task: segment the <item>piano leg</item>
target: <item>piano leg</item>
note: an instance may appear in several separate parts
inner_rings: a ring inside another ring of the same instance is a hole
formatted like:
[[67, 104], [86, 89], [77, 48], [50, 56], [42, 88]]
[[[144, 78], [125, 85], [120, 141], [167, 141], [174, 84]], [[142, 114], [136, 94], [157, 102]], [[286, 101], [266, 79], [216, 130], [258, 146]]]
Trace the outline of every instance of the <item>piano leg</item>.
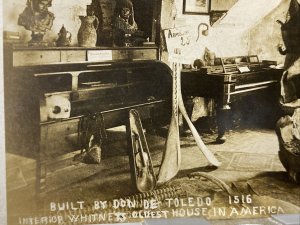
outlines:
[[216, 140], [217, 143], [221, 144], [225, 142], [226, 140], [225, 134], [226, 128], [226, 121], [227, 121], [230, 108], [229, 105], [223, 105], [222, 103], [221, 108], [219, 104], [217, 106], [217, 120], [218, 132], [218, 136]]

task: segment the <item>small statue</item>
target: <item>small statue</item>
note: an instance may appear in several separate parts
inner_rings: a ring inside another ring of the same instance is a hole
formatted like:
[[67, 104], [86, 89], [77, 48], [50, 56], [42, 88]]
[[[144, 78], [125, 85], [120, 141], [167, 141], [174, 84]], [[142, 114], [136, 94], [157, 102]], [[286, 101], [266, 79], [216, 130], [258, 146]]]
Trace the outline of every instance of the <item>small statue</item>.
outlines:
[[142, 45], [142, 43], [147, 41], [146, 37], [144, 37], [144, 33], [143, 32], [138, 30], [138, 27], [134, 19], [134, 14], [133, 5], [131, 1], [129, 0], [117, 0], [114, 12], [113, 29], [113, 37], [114, 43], [118, 46], [124, 46], [129, 47], [134, 46], [138, 46]]
[[32, 31], [32, 36], [31, 34], [32, 39], [29, 41], [29, 45], [32, 46], [47, 46], [47, 43], [43, 42], [43, 38], [45, 34], [46, 31], [51, 29], [53, 24], [53, 20], [55, 19], [54, 14], [48, 11], [48, 7], [51, 7], [52, 3], [52, 0], [27, 0], [27, 6], [24, 10], [19, 16], [18, 21], [18, 25], [24, 26], [25, 28], [26, 29]]
[[61, 47], [63, 47], [70, 46], [71, 42], [71, 40], [72, 36], [70, 32], [66, 30], [67, 29], [63, 26], [65, 25], [63, 25], [58, 34], [58, 38], [56, 42], [56, 46]]

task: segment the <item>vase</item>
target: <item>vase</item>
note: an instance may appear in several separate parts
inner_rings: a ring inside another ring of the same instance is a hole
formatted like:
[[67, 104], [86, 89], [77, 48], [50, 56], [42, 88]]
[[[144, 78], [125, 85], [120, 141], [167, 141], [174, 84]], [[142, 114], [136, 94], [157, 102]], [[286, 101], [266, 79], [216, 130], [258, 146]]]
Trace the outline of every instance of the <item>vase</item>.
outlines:
[[79, 29], [77, 37], [78, 39], [78, 45], [81, 47], [94, 47], [96, 46], [97, 38], [97, 30], [99, 23], [99, 22], [96, 16], [92, 15], [93, 16], [79, 16], [79, 17], [81, 21], [81, 25]]

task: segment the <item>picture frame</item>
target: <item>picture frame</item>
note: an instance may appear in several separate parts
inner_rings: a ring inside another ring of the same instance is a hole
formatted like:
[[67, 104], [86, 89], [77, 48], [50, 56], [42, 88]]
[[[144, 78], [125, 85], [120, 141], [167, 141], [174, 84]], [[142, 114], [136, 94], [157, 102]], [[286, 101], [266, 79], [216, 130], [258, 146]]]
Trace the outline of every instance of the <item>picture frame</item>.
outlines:
[[211, 7], [211, 0], [183, 0], [183, 14], [200, 15], [207, 15], [210, 13]]

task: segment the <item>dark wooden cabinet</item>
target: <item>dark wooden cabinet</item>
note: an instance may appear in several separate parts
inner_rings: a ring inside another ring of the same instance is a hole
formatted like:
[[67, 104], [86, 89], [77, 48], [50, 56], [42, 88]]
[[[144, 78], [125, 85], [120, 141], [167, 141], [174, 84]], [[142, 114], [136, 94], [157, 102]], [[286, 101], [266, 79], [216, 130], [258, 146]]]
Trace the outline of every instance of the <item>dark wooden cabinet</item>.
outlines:
[[16, 48], [6, 47], [5, 52], [5, 116], [6, 150], [15, 154], [25, 155], [37, 159], [37, 171], [38, 191], [44, 192], [47, 173], [47, 164], [59, 155], [78, 150], [82, 147], [78, 144], [78, 137], [80, 133], [79, 124], [82, 117], [96, 113], [101, 113], [104, 121], [104, 129], [128, 124], [128, 111], [133, 108], [139, 110], [142, 120], [149, 120], [154, 121], [155, 125], [166, 124], [169, 118], [171, 107], [171, 72], [169, 67], [158, 60], [157, 48], [94, 48], [90, 49], [76, 48], [33, 49], [25, 48]]

